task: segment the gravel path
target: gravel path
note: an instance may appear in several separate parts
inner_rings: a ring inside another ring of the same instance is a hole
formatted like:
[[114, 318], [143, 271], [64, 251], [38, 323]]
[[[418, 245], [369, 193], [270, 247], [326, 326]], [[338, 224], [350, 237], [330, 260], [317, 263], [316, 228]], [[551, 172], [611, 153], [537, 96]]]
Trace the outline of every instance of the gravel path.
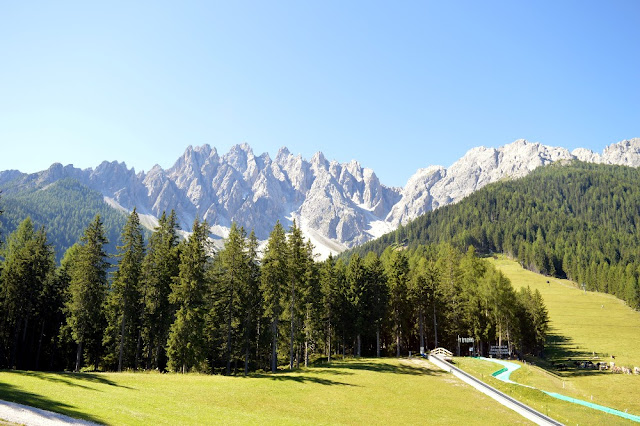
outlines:
[[52, 412], [16, 403], [0, 400], [0, 419], [4, 420], [11, 423], [22, 424], [30, 426], [68, 425], [98, 425], [89, 421], [77, 419], [57, 413]]

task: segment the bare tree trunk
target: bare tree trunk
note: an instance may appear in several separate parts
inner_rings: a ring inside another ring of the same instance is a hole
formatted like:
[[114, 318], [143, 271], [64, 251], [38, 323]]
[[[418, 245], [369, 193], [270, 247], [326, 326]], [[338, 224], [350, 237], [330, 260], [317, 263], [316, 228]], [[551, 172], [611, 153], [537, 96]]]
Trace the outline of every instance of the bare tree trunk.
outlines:
[[245, 353], [244, 372], [244, 376], [247, 376], [248, 372], [249, 358], [249, 341], [248, 336], [246, 340]]
[[76, 363], [74, 371], [77, 372], [81, 371], [80, 370], [80, 368], [82, 353], [82, 342], [81, 340], [78, 344], [76, 359]]
[[28, 316], [26, 316], [24, 322], [24, 327], [22, 340], [23, 344], [26, 340], [26, 338], [28, 327]]
[[226, 376], [230, 375], [231, 369], [231, 350], [232, 320], [233, 310], [232, 312], [233, 296], [233, 284], [234, 276], [232, 270], [231, 281], [231, 285], [229, 291], [229, 303], [228, 307], [227, 330], [227, 335], [226, 356], [227, 360], [226, 367]]
[[11, 360], [10, 364], [11, 368], [16, 368], [17, 360], [17, 351], [19, 343], [20, 329], [20, 325], [23, 321], [19, 320], [17, 321], [16, 321], [14, 333], [13, 344], [11, 348], [11, 357], [10, 355]]
[[259, 363], [259, 358], [260, 340], [260, 328], [261, 326], [260, 315], [257, 315], [257, 320], [256, 339], [256, 359]]
[[277, 333], [278, 323], [277, 318], [273, 321], [272, 326], [273, 337], [272, 348], [272, 355], [271, 366], [272, 372], [276, 372], [277, 370]]
[[376, 331], [376, 355], [379, 359], [380, 355], [380, 329], [379, 324], [377, 324]]
[[126, 316], [123, 311], [123, 313], [121, 325], [121, 329], [119, 347], [119, 357], [118, 368], [118, 372], [122, 372], [122, 368], [123, 350], [124, 342], [125, 324]]
[[140, 362], [141, 349], [142, 339], [142, 330], [143, 329], [139, 328], [137, 341], [135, 357], [134, 364], [134, 370], [138, 370]]
[[357, 344], [357, 357], [361, 357], [361, 337], [360, 333], [358, 333], [356, 338]]
[[297, 345], [296, 350], [296, 369], [300, 368], [299, 367], [300, 357], [301, 356], [300, 351], [299, 345]]
[[295, 291], [292, 285], [292, 296], [290, 310], [291, 318], [291, 322], [290, 345], [290, 362], [289, 369], [293, 369], [294, 355], [294, 335], [295, 327], [294, 320], [294, 303]]
[[329, 320], [329, 324], [328, 329], [329, 329], [328, 336], [328, 357], [327, 362], [330, 363], [331, 361], [331, 323]]
[[420, 354], [423, 355], [425, 351], [424, 346], [425, 348], [424, 339], [424, 316], [421, 308], [419, 315], [419, 324], [420, 344]]
[[41, 323], [41, 329], [39, 337], [38, 346], [35, 363], [35, 369], [38, 370], [39, 368], [39, 363], [41, 352], [42, 340], [44, 332], [44, 324], [45, 326], [44, 319]]
[[434, 348], [437, 348], [438, 346], [437, 324], [436, 315], [436, 311], [435, 304], [434, 302], [433, 309], [433, 313], [434, 333]]

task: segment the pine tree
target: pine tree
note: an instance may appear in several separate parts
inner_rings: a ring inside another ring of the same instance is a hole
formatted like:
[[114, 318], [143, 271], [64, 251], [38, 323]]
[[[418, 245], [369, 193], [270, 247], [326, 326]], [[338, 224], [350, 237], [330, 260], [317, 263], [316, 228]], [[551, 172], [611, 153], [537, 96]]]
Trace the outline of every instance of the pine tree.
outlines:
[[222, 270], [219, 278], [221, 287], [220, 290], [223, 296], [226, 328], [226, 343], [225, 347], [226, 369], [226, 374], [231, 375], [231, 363], [234, 352], [235, 344], [234, 340], [237, 333], [236, 329], [241, 315], [239, 294], [243, 288], [247, 286], [247, 282], [249, 279], [249, 261], [246, 250], [245, 231], [234, 222], [231, 227], [229, 234], [225, 242], [224, 249], [219, 254]]
[[314, 259], [314, 247], [309, 239], [305, 245], [307, 267], [305, 275], [305, 284], [302, 295], [302, 302], [304, 309], [304, 320], [303, 324], [304, 334], [304, 359], [305, 367], [308, 367], [310, 354], [311, 346], [322, 328], [321, 313], [321, 301], [320, 278], [318, 266]]
[[110, 359], [117, 359], [117, 370], [122, 372], [124, 359], [124, 366], [138, 368], [141, 342], [141, 333], [143, 308], [142, 304], [141, 277], [142, 262], [144, 257], [144, 244], [141, 227], [138, 215], [134, 207], [122, 232], [121, 239], [122, 245], [117, 247], [119, 260], [107, 302], [107, 316], [108, 324], [105, 331], [104, 342], [106, 347], [111, 350], [107, 360], [108, 365]]
[[349, 302], [351, 306], [353, 315], [353, 324], [356, 340], [355, 357], [361, 357], [361, 340], [367, 324], [367, 317], [370, 310], [369, 301], [370, 303], [370, 290], [365, 267], [362, 260], [358, 254], [354, 254], [350, 260], [346, 273], [347, 293]]
[[75, 359], [71, 359], [67, 354], [71, 354], [78, 348], [72, 336], [72, 332], [68, 322], [68, 304], [71, 300], [71, 293], [70, 289], [71, 279], [71, 275], [82, 247], [79, 242], [73, 245], [66, 250], [56, 271], [54, 280], [59, 290], [60, 294], [59, 304], [54, 321], [58, 334], [53, 336], [52, 349], [50, 360], [51, 370], [55, 370], [52, 365], [61, 365], [60, 369], [71, 370], [75, 368]]
[[144, 321], [143, 334], [148, 368], [155, 368], [162, 371], [166, 366], [166, 347], [170, 328], [174, 321], [176, 306], [169, 301], [172, 283], [179, 274], [180, 253], [178, 249], [179, 243], [177, 219], [174, 210], [168, 216], [163, 212], [155, 229], [149, 240], [146, 254], [142, 266], [142, 288], [144, 304]]
[[306, 250], [301, 230], [296, 226], [296, 222], [294, 221], [289, 233], [287, 242], [288, 246], [288, 260], [287, 264], [288, 276], [288, 312], [290, 323], [290, 357], [289, 368], [293, 370], [294, 364], [294, 358], [300, 359], [295, 356], [295, 347], [297, 332], [296, 325], [300, 322], [302, 294], [304, 290], [305, 278], [307, 267], [307, 261]]
[[257, 352], [258, 347], [259, 333], [259, 321], [262, 311], [262, 296], [260, 290], [260, 267], [258, 257], [258, 241], [253, 229], [249, 236], [246, 247], [247, 277], [243, 284], [239, 290], [240, 308], [242, 315], [242, 326], [244, 357], [244, 374], [247, 375], [249, 370], [250, 355], [253, 344]]
[[409, 294], [414, 311], [414, 314], [418, 317], [419, 338], [420, 352], [424, 355], [425, 347], [425, 318], [428, 311], [428, 306], [430, 291], [427, 275], [427, 258], [420, 258], [416, 265], [414, 266], [409, 284]]
[[207, 253], [208, 247], [208, 224], [197, 219], [193, 223], [192, 233], [180, 254], [179, 276], [173, 283], [169, 301], [179, 306], [175, 319], [171, 327], [167, 344], [168, 366], [171, 370], [185, 373], [194, 368], [201, 368], [206, 358], [206, 336], [204, 336], [206, 308], [205, 300], [208, 289], [206, 274], [209, 258]]
[[386, 269], [387, 273], [390, 296], [390, 305], [393, 317], [394, 331], [396, 343], [396, 355], [400, 358], [403, 334], [403, 330], [407, 311], [407, 291], [409, 275], [409, 267], [407, 258], [403, 251], [394, 250], [391, 255]]
[[320, 288], [322, 300], [322, 317], [325, 324], [325, 331], [326, 353], [328, 362], [331, 362], [332, 350], [332, 337], [335, 332], [335, 328], [339, 315], [339, 297], [338, 280], [335, 268], [335, 262], [331, 253], [328, 258], [323, 262], [320, 268]]
[[366, 278], [370, 291], [370, 297], [368, 318], [367, 322], [371, 324], [375, 327], [376, 337], [376, 356], [380, 358], [380, 334], [387, 312], [389, 297], [385, 274], [384, 270], [384, 266], [378, 257], [374, 252], [370, 252], [365, 256], [364, 263]]
[[3, 253], [5, 260], [0, 278], [0, 308], [3, 313], [0, 325], [0, 364], [15, 368], [38, 368], [43, 333], [48, 315], [46, 295], [51, 294], [53, 275], [55, 268], [53, 251], [47, 242], [47, 236], [43, 228], [35, 232], [31, 218], [26, 218], [15, 232], [10, 235]]
[[272, 341], [271, 350], [271, 371], [276, 373], [278, 364], [277, 358], [278, 342], [279, 332], [278, 334], [279, 321], [283, 311], [283, 304], [289, 276], [288, 278], [287, 260], [288, 262], [286, 236], [283, 228], [279, 221], [278, 221], [270, 235], [262, 261], [261, 290], [264, 300], [264, 307], [265, 315], [269, 318], [270, 324]]
[[102, 336], [105, 325], [105, 319], [103, 307], [107, 290], [107, 272], [109, 265], [104, 247], [107, 243], [101, 218], [98, 214], [85, 231], [81, 239], [82, 243], [76, 257], [70, 274], [71, 278], [69, 287], [70, 297], [66, 304], [67, 322], [77, 347], [75, 371], [79, 371], [81, 366], [83, 349], [89, 361], [93, 361], [95, 367], [97, 367], [101, 351]]

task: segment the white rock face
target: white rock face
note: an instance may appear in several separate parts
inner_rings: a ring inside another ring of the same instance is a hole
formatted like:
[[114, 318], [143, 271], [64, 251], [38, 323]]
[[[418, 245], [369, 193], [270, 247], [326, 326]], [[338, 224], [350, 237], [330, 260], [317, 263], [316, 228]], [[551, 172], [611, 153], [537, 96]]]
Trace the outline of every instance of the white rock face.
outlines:
[[329, 161], [318, 151], [309, 162], [281, 147], [273, 161], [267, 153], [256, 156], [248, 144], [237, 145], [221, 157], [211, 146], [189, 147], [170, 169], [165, 170], [156, 165], [147, 173], [137, 173], [122, 163], [104, 162], [95, 169], [80, 170], [72, 166], [52, 165], [48, 170], [29, 175], [14, 171], [0, 172], [0, 184], [34, 186], [45, 185], [63, 178], [75, 178], [103, 194], [110, 205], [129, 210], [137, 208], [147, 224], [153, 224], [163, 211], [176, 210], [182, 229], [189, 230], [195, 217], [207, 220], [214, 235], [224, 239], [233, 220], [248, 230], [254, 229], [258, 238], [265, 241], [277, 220], [287, 227], [295, 220], [323, 257], [375, 238], [428, 211], [459, 200], [488, 184], [499, 180], [525, 176], [537, 167], [561, 160], [577, 159], [582, 161], [640, 167], [640, 139], [636, 138], [609, 145], [601, 154], [582, 148], [573, 151], [520, 140], [498, 148], [479, 147], [472, 149], [448, 168], [433, 166], [418, 170], [408, 181], [404, 188], [393, 188], [383, 185], [371, 169], [364, 168], [355, 160], [345, 164]]
[[602, 155], [602, 162], [606, 164], [610, 164], [623, 165], [632, 167], [636, 167], [640, 166], [640, 138], [633, 138], [635, 139], [625, 140], [611, 145], [605, 148]]
[[111, 205], [120, 206], [130, 210], [137, 206], [138, 211], [158, 217], [165, 210], [176, 209], [182, 228], [188, 230], [195, 217], [206, 219], [215, 235], [224, 238], [233, 220], [248, 230], [254, 229], [258, 238], [265, 241], [277, 220], [287, 227], [295, 220], [319, 247], [320, 254], [336, 253], [391, 230], [391, 226], [381, 225], [393, 206], [400, 198], [400, 190], [382, 185], [373, 171], [362, 167], [355, 161], [345, 164], [327, 161], [322, 153], [316, 153], [310, 162], [292, 154], [285, 148], [280, 149], [273, 161], [267, 153], [256, 157], [247, 144], [235, 145], [228, 153], [221, 156], [209, 146], [189, 147], [170, 169], [164, 170], [157, 165], [146, 174], [137, 175], [120, 163], [104, 163], [94, 170], [83, 173], [83, 181], [104, 194]]
[[575, 158], [565, 149], [550, 147], [536, 143], [531, 143], [521, 139], [497, 149], [482, 147], [473, 148], [447, 169], [440, 167], [433, 167], [419, 170], [415, 175], [410, 178], [402, 193], [402, 198], [392, 211], [387, 220], [395, 225], [406, 222], [428, 211], [447, 204], [456, 202], [486, 185], [508, 177], [515, 178], [524, 176], [536, 168], [558, 160]]
[[585, 148], [578, 148], [571, 152], [563, 148], [546, 146], [539, 143], [532, 143], [522, 139], [496, 149], [481, 147], [473, 148], [447, 169], [433, 166], [429, 168], [420, 170], [410, 178], [402, 192], [402, 198], [393, 208], [386, 220], [396, 226], [401, 223], [405, 223], [429, 210], [457, 201], [488, 184], [502, 179], [523, 177], [538, 167], [557, 161], [577, 159], [581, 161], [629, 166], [636, 167], [640, 166], [640, 139], [636, 138], [609, 145], [601, 155]]

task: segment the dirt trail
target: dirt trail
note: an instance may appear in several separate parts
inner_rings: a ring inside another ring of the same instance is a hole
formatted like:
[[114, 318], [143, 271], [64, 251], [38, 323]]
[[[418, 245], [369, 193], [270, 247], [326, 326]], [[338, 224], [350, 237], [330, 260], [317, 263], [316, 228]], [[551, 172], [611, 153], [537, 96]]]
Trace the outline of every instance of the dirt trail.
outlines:
[[98, 425], [89, 421], [77, 419], [57, 413], [52, 412], [16, 403], [0, 400], [0, 425], [3, 421], [15, 424], [21, 424], [31, 426], [69, 425]]

